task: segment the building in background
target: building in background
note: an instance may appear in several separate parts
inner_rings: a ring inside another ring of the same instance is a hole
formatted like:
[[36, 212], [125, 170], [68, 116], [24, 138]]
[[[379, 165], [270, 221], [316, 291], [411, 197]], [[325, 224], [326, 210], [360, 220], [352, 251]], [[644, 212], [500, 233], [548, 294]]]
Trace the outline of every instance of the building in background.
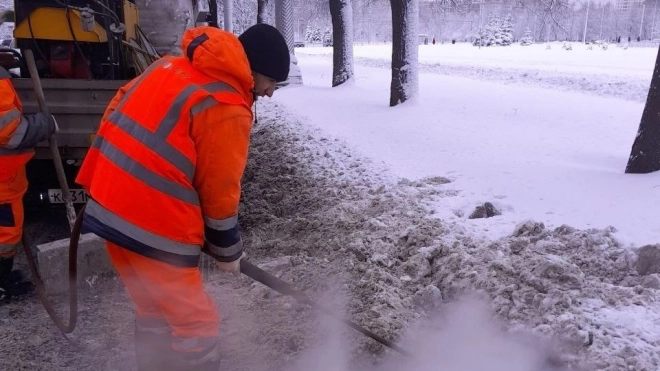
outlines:
[[621, 11], [626, 11], [630, 10], [635, 7], [640, 5], [645, 1], [641, 0], [616, 0], [615, 5], [615, 9]]

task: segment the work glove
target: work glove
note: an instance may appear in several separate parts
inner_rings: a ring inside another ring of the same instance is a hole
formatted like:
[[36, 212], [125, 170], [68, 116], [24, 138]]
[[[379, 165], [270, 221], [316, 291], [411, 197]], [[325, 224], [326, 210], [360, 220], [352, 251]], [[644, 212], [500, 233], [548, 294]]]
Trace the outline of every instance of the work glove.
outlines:
[[236, 278], [240, 278], [240, 260], [246, 256], [247, 255], [243, 252], [241, 256], [236, 260], [231, 262], [224, 262], [216, 261], [217, 266], [220, 270], [224, 272], [233, 274]]
[[56, 124], [53, 116], [49, 117], [41, 112], [29, 115], [23, 115], [28, 122], [28, 129], [21, 143], [16, 148], [23, 149], [34, 147], [38, 143], [49, 139], [56, 130]]

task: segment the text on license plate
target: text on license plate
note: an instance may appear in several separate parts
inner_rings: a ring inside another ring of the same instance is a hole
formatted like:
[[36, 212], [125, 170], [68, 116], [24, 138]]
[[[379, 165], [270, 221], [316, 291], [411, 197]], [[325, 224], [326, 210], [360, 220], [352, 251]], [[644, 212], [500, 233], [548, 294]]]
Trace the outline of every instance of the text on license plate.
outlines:
[[[85, 190], [81, 189], [70, 189], [69, 191], [71, 195], [71, 199], [73, 203], [86, 203], [89, 198], [89, 194]], [[65, 201], [61, 189], [48, 189], [48, 195], [50, 203], [65, 203]]]

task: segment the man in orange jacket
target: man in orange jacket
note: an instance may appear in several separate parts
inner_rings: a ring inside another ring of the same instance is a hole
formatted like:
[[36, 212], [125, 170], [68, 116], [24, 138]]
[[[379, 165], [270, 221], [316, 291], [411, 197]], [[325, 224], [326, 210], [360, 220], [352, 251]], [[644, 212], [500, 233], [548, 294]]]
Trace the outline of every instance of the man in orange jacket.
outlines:
[[82, 165], [76, 181], [88, 190], [91, 197], [86, 206], [84, 217], [84, 230], [104, 238], [110, 258], [136, 307], [135, 336], [137, 362], [140, 370], [218, 370], [220, 359], [217, 340], [220, 322], [216, 306], [204, 289], [198, 265], [201, 249], [206, 248], [221, 257], [220, 269], [238, 275], [243, 249], [238, 222], [238, 207], [241, 187], [240, 182], [246, 163], [253, 115], [251, 107], [256, 96], [272, 96], [276, 82], [287, 80], [290, 61], [289, 50], [281, 34], [271, 26], [260, 24], [247, 29], [240, 37], [216, 28], [203, 26], [186, 31], [183, 38], [183, 57], [161, 57], [144, 72], [120, 89], [107, 108], [94, 141]]
[[24, 213], [22, 200], [28, 186], [25, 166], [34, 154], [33, 147], [39, 142], [47, 139], [55, 132], [55, 123], [42, 113], [23, 115], [22, 105], [10, 80], [11, 76], [7, 70], [0, 66], [0, 300], [25, 293], [33, 288], [29, 282], [21, 282], [17, 279], [12, 279], [11, 275], [16, 248], [22, 236]]

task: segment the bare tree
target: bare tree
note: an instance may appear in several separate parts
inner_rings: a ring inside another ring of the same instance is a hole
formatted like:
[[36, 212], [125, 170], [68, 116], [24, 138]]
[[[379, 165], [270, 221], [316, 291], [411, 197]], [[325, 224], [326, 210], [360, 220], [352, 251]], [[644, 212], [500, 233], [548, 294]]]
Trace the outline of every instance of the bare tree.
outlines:
[[643, 111], [640, 125], [634, 142], [632, 148], [628, 163], [625, 170], [626, 173], [648, 173], [660, 170], [660, 49], [659, 49], [648, 95], [645, 107]]
[[275, 26], [283, 36], [288, 46], [290, 53], [294, 55], [294, 49], [293, 45], [294, 41], [294, 12], [293, 14], [294, 6], [294, 0], [275, 0]]
[[418, 90], [418, 28], [419, 6], [418, 0], [390, 0], [392, 12], [392, 35], [393, 39], [392, 56], [392, 76], [390, 92], [390, 106], [395, 106], [411, 98]]
[[251, 1], [234, 0], [233, 9], [233, 27], [232, 29], [234, 33], [239, 34], [241, 33], [254, 24], [254, 20], [257, 16], [257, 4]]
[[352, 0], [353, 7], [354, 11], [353, 15], [354, 27], [354, 41], [363, 42], [380, 42], [389, 41], [391, 37], [391, 6], [388, 0]]
[[332, 86], [334, 87], [342, 84], [352, 79], [354, 75], [353, 52], [353, 21], [351, 0], [329, 0], [330, 12], [332, 21], [333, 33], [333, 73]]
[[[647, 0], [645, 10], [643, 3], [636, 2], [628, 11], [615, 10], [616, 6], [614, 3], [591, 0], [419, 0], [419, 32], [435, 36], [438, 41], [453, 39], [460, 41], [472, 40], [479, 32], [485, 20], [492, 14], [500, 16], [512, 15], [514, 20], [514, 37], [519, 40], [529, 28], [535, 41], [571, 40], [575, 41], [584, 39], [585, 22], [587, 26], [586, 40], [597, 39], [615, 41], [618, 36], [637, 38], [641, 24], [643, 39], [656, 38], [660, 33], [660, 20], [656, 15], [656, 0]], [[354, 34], [354, 42], [391, 42], [392, 31], [391, 12], [392, 3], [388, 0], [351, 0], [353, 10]], [[304, 35], [306, 29], [311, 26], [318, 26], [322, 28], [331, 24], [328, 4], [328, 0], [293, 0], [296, 23], [295, 28], [298, 35]], [[267, 0], [271, 6], [274, 0]], [[587, 15], [587, 3], [590, 9]]]
[[269, 1], [270, 0], [257, 0], [257, 24], [266, 23], [266, 13]]
[[560, 38], [560, 34], [565, 38], [570, 37], [570, 26], [574, 13], [571, 5], [568, 0], [537, 0], [530, 2], [521, 1], [517, 3], [517, 8], [530, 14], [533, 14], [536, 21], [534, 25], [535, 30], [534, 35], [534, 39], [541, 39], [541, 34], [545, 34], [545, 40], [549, 42], [554, 31], [554, 39]]

